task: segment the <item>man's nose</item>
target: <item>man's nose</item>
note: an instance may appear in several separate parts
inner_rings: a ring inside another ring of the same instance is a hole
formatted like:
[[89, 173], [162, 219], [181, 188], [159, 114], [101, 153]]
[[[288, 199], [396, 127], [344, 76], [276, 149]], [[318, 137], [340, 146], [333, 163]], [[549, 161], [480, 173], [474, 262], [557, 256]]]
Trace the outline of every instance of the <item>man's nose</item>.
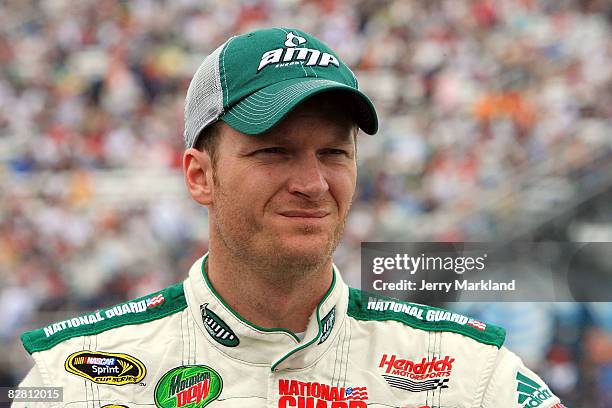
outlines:
[[292, 194], [297, 194], [309, 199], [314, 200], [321, 198], [328, 190], [329, 188], [322, 166], [322, 164], [316, 154], [310, 154], [296, 158], [296, 162], [292, 168], [288, 184], [289, 190]]

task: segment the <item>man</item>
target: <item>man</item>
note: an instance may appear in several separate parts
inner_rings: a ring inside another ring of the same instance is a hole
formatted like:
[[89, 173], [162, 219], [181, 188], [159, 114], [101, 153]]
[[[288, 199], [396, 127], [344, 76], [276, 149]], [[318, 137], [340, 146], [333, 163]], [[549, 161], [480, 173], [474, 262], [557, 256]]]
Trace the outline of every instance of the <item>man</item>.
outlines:
[[331, 49], [315, 38], [297, 29], [271, 28], [231, 38], [204, 60], [191, 82], [186, 98], [184, 173], [189, 192], [197, 202], [208, 207], [210, 227], [209, 253], [195, 263], [186, 281], [143, 298], [74, 319], [59, 322], [21, 336], [36, 364], [21, 386], [63, 386], [65, 406], [254, 407], [305, 408], [422, 407], [562, 407], [544, 383], [503, 346], [504, 330], [435, 308], [368, 296], [346, 286], [332, 262], [332, 254], [340, 238], [356, 186], [356, 127], [372, 135], [377, 131], [377, 115], [369, 99], [359, 91], [354, 75]]

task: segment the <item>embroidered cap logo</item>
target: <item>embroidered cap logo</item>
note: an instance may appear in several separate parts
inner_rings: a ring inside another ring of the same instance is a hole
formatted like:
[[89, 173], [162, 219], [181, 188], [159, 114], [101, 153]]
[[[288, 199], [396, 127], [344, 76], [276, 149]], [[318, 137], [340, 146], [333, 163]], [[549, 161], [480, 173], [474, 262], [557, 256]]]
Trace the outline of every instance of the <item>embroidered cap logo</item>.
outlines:
[[268, 65], [274, 65], [278, 67], [305, 63], [305, 66], [315, 66], [328, 67], [330, 64], [339, 67], [339, 62], [336, 57], [328, 53], [313, 48], [297, 47], [307, 42], [305, 38], [297, 35], [290, 31], [286, 36], [286, 40], [284, 44], [287, 48], [280, 48], [268, 51], [263, 54], [257, 70], [259, 72]]
[[[287, 47], [295, 47], [299, 45], [306, 43], [306, 39], [293, 33], [294, 32], [289, 32], [287, 35], [286, 40], [284, 44]], [[296, 44], [292, 41], [295, 39], [297, 40], [297, 44]]]

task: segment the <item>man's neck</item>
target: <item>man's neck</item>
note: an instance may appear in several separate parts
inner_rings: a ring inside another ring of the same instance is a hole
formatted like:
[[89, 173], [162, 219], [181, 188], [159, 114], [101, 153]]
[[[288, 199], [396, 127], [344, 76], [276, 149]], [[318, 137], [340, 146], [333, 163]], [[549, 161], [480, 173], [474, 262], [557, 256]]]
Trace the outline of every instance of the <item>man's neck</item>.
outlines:
[[271, 271], [269, 267], [263, 270], [260, 266], [246, 263], [229, 256], [218, 255], [211, 246], [206, 263], [205, 270], [213, 287], [222, 299], [238, 314], [255, 325], [266, 328], [283, 328], [293, 332], [301, 332], [305, 331], [310, 316], [331, 285], [333, 277], [331, 260], [316, 268], [309, 270], [293, 271], [287, 270], [290, 266]]

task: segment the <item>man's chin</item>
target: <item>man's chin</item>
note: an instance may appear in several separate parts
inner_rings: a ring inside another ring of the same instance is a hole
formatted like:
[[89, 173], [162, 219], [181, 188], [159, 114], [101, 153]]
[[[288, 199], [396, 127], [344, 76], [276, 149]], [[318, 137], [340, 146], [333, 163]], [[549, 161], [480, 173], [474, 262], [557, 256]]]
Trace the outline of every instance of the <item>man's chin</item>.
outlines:
[[318, 264], [327, 261], [331, 255], [331, 244], [328, 237], [324, 238], [313, 236], [311, 237], [289, 238], [282, 241], [277, 248], [279, 256], [285, 257], [289, 260], [296, 261], [307, 264]]

